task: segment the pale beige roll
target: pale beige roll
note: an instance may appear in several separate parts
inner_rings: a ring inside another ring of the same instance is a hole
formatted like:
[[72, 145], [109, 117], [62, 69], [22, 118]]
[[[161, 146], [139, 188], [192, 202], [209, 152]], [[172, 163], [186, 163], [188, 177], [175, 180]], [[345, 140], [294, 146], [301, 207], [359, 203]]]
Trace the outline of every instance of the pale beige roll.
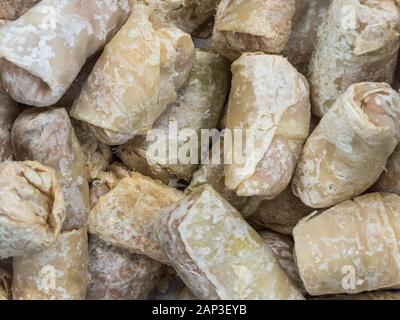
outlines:
[[295, 13], [293, 17], [290, 37], [285, 48], [282, 53], [295, 66], [297, 70], [303, 74], [307, 74], [308, 66], [317, 41], [317, 31], [328, 11], [328, 8], [332, 0], [295, 0]]
[[[217, 126], [227, 97], [230, 78], [230, 65], [226, 59], [213, 52], [197, 49], [195, 53], [195, 62], [187, 82], [180, 90], [176, 101], [169, 105], [166, 111], [157, 119], [152, 128], [152, 135], [139, 136], [130, 142], [120, 147], [117, 152], [117, 156], [130, 168], [149, 176], [167, 183], [171, 179], [176, 178], [190, 181], [199, 164], [202, 157], [202, 146], [201, 135], [203, 130], [212, 130]], [[176, 134], [172, 133], [176, 129]]]
[[213, 299], [242, 300], [253, 299], [257, 300], [268, 299], [302, 299], [302, 295], [294, 286], [275, 258], [272, 252], [254, 230], [247, 224], [238, 211], [209, 186], [197, 190], [163, 212], [159, 219], [155, 233], [165, 253], [176, 271], [191, 291], [200, 299]]
[[286, 235], [291, 235], [293, 229], [300, 220], [314, 211], [315, 210], [303, 204], [300, 199], [293, 194], [290, 185], [277, 197], [271, 200], [264, 200], [260, 202], [251, 218], [253, 220], [264, 227]]
[[328, 207], [361, 194], [375, 183], [383, 171], [387, 160], [394, 150], [400, 139], [400, 97], [389, 85], [382, 83], [359, 83], [349, 87], [347, 91], [341, 95], [310, 136], [303, 149], [292, 184], [293, 192], [308, 206], [314, 208], [323, 208]]
[[290, 35], [292, 24], [292, 19], [295, 12], [295, 0], [221, 0], [218, 7], [214, 25], [213, 38], [213, 44], [214, 50], [232, 60], [239, 58], [242, 53], [249, 52], [280, 53], [284, 50]]
[[99, 198], [98, 202], [92, 209], [89, 216], [89, 233], [96, 235], [104, 241], [108, 243], [139, 254], [143, 254], [162, 262], [168, 262], [153, 234], [153, 229], [158, 217], [162, 212], [162, 210], [178, 201], [183, 197], [182, 193], [157, 181], [134, 172], [131, 177], [123, 178], [110, 192]]
[[268, 230], [262, 230], [258, 232], [258, 233], [264, 242], [271, 250], [279, 264], [283, 269], [296, 287], [302, 294], [306, 295], [307, 293], [305, 289], [297, 269], [294, 259], [293, 254], [294, 244], [292, 239], [284, 235], [275, 233]]
[[90, 280], [86, 297], [87, 300], [140, 300], [147, 299], [151, 290], [155, 287], [163, 271], [163, 266], [162, 264], [143, 255], [139, 255], [107, 244], [95, 236], [91, 236], [89, 243], [89, 268]]
[[376, 183], [374, 184], [373, 189], [374, 191], [395, 193], [400, 195], [400, 145], [398, 145], [394, 151], [390, 156], [387, 161], [383, 172]]
[[25, 104], [39, 107], [52, 105], [58, 101], [66, 91], [78, 74], [87, 58], [102, 48], [126, 20], [131, 10], [131, 6], [128, 0], [43, 0], [17, 20], [8, 24], [0, 29], [0, 87], [18, 102]]
[[38, 253], [22, 257], [14, 258], [13, 265], [12, 296], [14, 300], [81, 300], [85, 299], [88, 282], [88, 244], [87, 227], [81, 229], [62, 232], [52, 246]]
[[168, 104], [177, 99], [177, 91], [187, 79], [194, 61], [194, 46], [190, 36], [171, 24], [161, 22], [153, 10], [143, 5], [138, 5], [133, 8], [133, 12], [127, 22], [105, 48], [86, 84], [71, 111], [71, 117], [88, 123], [94, 135], [102, 142], [112, 145], [119, 145], [127, 142], [136, 135], [145, 134], [150, 130], [155, 121], [165, 110]]
[[21, 113], [15, 122], [12, 129], [12, 143], [15, 160], [35, 160], [56, 170], [57, 176], [60, 182], [65, 201], [66, 209], [66, 217], [63, 226], [63, 230], [67, 230], [71, 228], [79, 228], [87, 224], [87, 219], [90, 207], [89, 195], [88, 174], [85, 164], [85, 158], [82, 149], [76, 136], [68, 115], [65, 109], [42, 108], [31, 108]]
[[400, 197], [394, 194], [386, 193], [370, 193], [344, 202], [319, 214], [315, 213], [303, 219], [295, 228], [293, 232], [295, 244], [295, 257], [300, 274], [306, 289], [312, 295], [317, 295], [347, 293], [356, 293], [400, 286], [400, 252], [399, 248], [400, 224]]
[[6, 162], [0, 163], [0, 258], [4, 258], [27, 255], [44, 249], [50, 246], [57, 238], [65, 217], [65, 207], [64, 198], [54, 170], [37, 162], [27, 161], [23, 162]]
[[21, 16], [32, 7], [37, 4], [41, 0], [2, 0], [0, 3], [0, 20], [4, 19], [5, 20], [15, 20]]
[[4, 270], [0, 269], [0, 301], [9, 300], [11, 300], [11, 275], [7, 272]]
[[393, 0], [333, 0], [325, 17], [319, 29], [317, 45], [310, 63], [308, 78], [310, 82], [312, 97], [312, 112], [321, 118], [329, 109], [340, 95], [352, 84], [365, 81], [384, 82], [391, 84], [395, 72], [399, 48], [400, 12]]
[[225, 152], [225, 182], [227, 189], [234, 190], [240, 196], [258, 196], [268, 199], [273, 199], [286, 189], [292, 177], [303, 145], [309, 133], [311, 115], [310, 111], [309, 90], [307, 80], [284, 58], [280, 56], [255, 53], [244, 55], [233, 63], [232, 68], [233, 78], [227, 114], [226, 128], [233, 137]]
[[71, 121], [78, 140], [81, 146], [84, 156], [85, 160], [85, 164], [90, 180], [94, 180], [101, 172], [106, 170], [111, 163], [113, 158], [111, 147], [99, 141], [93, 136], [85, 123], [78, 121]]
[[213, 16], [215, 15], [216, 10], [219, 0], [141, 0], [147, 5], [155, 10], [157, 14], [162, 20], [173, 23], [182, 30], [188, 33], [192, 33]]
[[13, 124], [19, 113], [19, 108], [15, 102], [5, 95], [0, 93], [0, 162], [7, 160], [12, 160], [13, 156], [12, 154], [11, 137], [11, 129]]

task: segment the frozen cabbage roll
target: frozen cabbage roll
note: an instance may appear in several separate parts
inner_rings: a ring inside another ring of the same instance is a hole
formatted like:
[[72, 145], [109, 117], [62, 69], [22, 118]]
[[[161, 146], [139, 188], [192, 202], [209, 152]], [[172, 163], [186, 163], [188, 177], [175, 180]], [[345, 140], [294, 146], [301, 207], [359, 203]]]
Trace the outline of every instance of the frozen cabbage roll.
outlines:
[[0, 301], [9, 300], [11, 299], [11, 277], [9, 273], [4, 270], [0, 269]]
[[131, 6], [128, 0], [42, 0], [19, 19], [0, 28], [0, 89], [6, 92], [16, 101], [25, 104], [38, 107], [51, 105], [57, 102], [66, 91], [78, 74], [87, 58], [102, 48], [126, 20], [131, 10]]
[[19, 108], [15, 102], [5, 95], [0, 93], [0, 162], [7, 160], [11, 160], [13, 156], [12, 152], [11, 139], [11, 129], [14, 122], [17, 117], [19, 112]]
[[173, 23], [182, 30], [188, 33], [192, 33], [202, 25], [208, 21], [211, 17], [215, 15], [217, 5], [220, 0], [142, 0], [145, 4], [154, 9], [158, 16], [164, 21]]
[[0, 20], [15, 20], [21, 16], [32, 7], [37, 4], [41, 0], [2, 0], [0, 3]]
[[284, 57], [255, 53], [244, 55], [233, 63], [232, 68], [233, 78], [227, 114], [226, 127], [231, 133], [233, 143], [230, 143], [226, 149], [225, 182], [227, 189], [234, 190], [238, 196], [261, 196], [267, 199], [273, 199], [286, 189], [291, 179], [301, 152], [302, 147], [309, 133], [311, 115], [310, 111], [309, 90], [307, 80], [299, 73], [293, 67]]
[[76, 230], [73, 230], [61, 233], [54, 244], [50, 247], [40, 252], [26, 256], [14, 258], [13, 265], [12, 296], [14, 300], [81, 300], [85, 299], [88, 282], [88, 244], [87, 227]]
[[282, 55], [286, 56], [296, 69], [303, 74], [307, 74], [308, 66], [317, 41], [317, 35], [318, 29], [328, 11], [329, 6], [332, 0], [295, 0], [295, 13], [292, 22], [292, 27], [290, 36], [286, 46], [282, 53]]
[[131, 177], [123, 178], [110, 192], [99, 198], [97, 203], [92, 209], [89, 216], [89, 232], [97, 236], [105, 242], [138, 254], [143, 254], [148, 256], [153, 259], [163, 262], [168, 262], [166, 258], [153, 234], [154, 225], [158, 217], [165, 208], [177, 202], [183, 197], [182, 193], [157, 181], [153, 180], [138, 173], [132, 173]]
[[14, 156], [17, 160], [35, 160], [56, 170], [64, 196], [66, 207], [66, 218], [63, 225], [63, 229], [78, 228], [87, 224], [87, 218], [90, 207], [88, 178], [85, 163], [85, 158], [70, 121], [70, 119], [65, 109], [31, 108], [21, 113], [13, 125], [12, 134], [12, 141]]
[[286, 235], [291, 235], [293, 229], [301, 219], [310, 214], [315, 210], [303, 204], [301, 200], [293, 194], [290, 185], [277, 197], [271, 200], [264, 200], [260, 203], [258, 205], [254, 213], [250, 218], [264, 227]]
[[400, 97], [389, 85], [382, 83], [360, 83], [350, 86], [346, 92], [340, 96], [330, 110], [321, 120], [319, 124], [308, 139], [303, 149], [292, 184], [293, 192], [308, 206], [314, 208], [323, 208], [328, 207], [361, 194], [375, 183], [383, 171], [387, 160], [395, 149], [400, 139]]
[[[171, 177], [190, 181], [194, 172], [198, 169], [198, 165], [202, 157], [200, 136], [203, 129], [214, 129], [217, 125], [221, 115], [227, 95], [230, 78], [230, 66], [227, 60], [210, 51], [196, 50], [195, 55], [195, 63], [187, 82], [179, 92], [178, 98], [155, 122], [152, 129], [158, 131], [154, 137], [148, 136], [139, 136], [130, 142], [120, 147], [117, 155], [128, 167], [160, 180], [164, 181]], [[169, 132], [175, 128], [178, 138]], [[161, 150], [165, 150], [165, 154], [157, 154]], [[174, 151], [174, 147], [177, 138], [177, 144]], [[164, 137], [159, 136], [162, 131]]]
[[96, 64], [71, 112], [72, 117], [87, 123], [93, 134], [101, 141], [110, 145], [120, 145], [127, 142], [136, 135], [145, 134], [151, 129], [155, 121], [165, 110], [168, 104], [176, 100], [177, 96], [177, 90], [184, 84], [188, 77], [194, 60], [194, 46], [190, 36], [171, 24], [161, 22], [155, 13], [151, 8], [142, 5], [138, 5], [133, 8], [133, 12], [127, 22], [106, 47]]
[[9, 162], [0, 163], [0, 258], [21, 256], [45, 249], [54, 243], [60, 232], [65, 216], [65, 209], [64, 198], [54, 170], [37, 162], [26, 161], [24, 162]]
[[247, 224], [238, 211], [209, 186], [197, 190], [166, 210], [159, 217], [155, 233], [166, 255], [176, 271], [191, 291], [200, 299], [224, 299], [228, 300], [251, 299], [302, 299], [302, 295], [295, 287], [275, 258], [272, 252], [264, 243], [257, 233]]
[[221, 0], [218, 7], [214, 25], [213, 38], [213, 47], [219, 53], [225, 56], [232, 61], [238, 58], [242, 53], [249, 52], [280, 53], [284, 50], [290, 35], [292, 24], [292, 19], [295, 12], [295, 0]]
[[352, 84], [360, 82], [385, 82], [391, 84], [396, 68], [399, 46], [400, 12], [393, 0], [333, 0], [325, 17], [319, 29], [317, 44], [309, 68], [309, 79], [311, 88], [312, 110], [315, 115], [322, 117], [329, 109], [340, 95]]
[[92, 180], [96, 178], [101, 172], [106, 170], [111, 163], [113, 156], [112, 152], [111, 147], [97, 140], [90, 131], [90, 130], [85, 123], [79, 121], [73, 120], [72, 124], [78, 140], [81, 146], [84, 156], [85, 160], [85, 164], [89, 175], [89, 179]]
[[314, 213], [303, 219], [295, 228], [293, 232], [295, 244], [295, 257], [299, 272], [307, 291], [312, 295], [317, 295], [347, 293], [357, 293], [400, 286], [400, 253], [399, 246], [400, 224], [400, 197], [394, 194], [386, 193], [370, 193], [341, 203], [321, 213]]
[[89, 271], [90, 279], [86, 299], [91, 300], [138, 300], [147, 299], [151, 291], [156, 285], [158, 280], [162, 274], [163, 268], [162, 264], [143, 255], [139, 255], [107, 244], [95, 236], [91, 236], [89, 243]]

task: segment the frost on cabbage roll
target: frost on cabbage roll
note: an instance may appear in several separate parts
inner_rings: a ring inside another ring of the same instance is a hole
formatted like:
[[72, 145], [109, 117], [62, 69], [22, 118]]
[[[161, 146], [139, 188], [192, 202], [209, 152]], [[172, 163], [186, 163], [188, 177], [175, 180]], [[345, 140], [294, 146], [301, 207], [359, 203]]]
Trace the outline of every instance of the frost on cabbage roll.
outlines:
[[217, 5], [220, 0], [142, 0], [145, 4], [154, 9], [158, 16], [163, 20], [167, 22], [171, 22], [184, 31], [188, 33], [192, 33], [202, 25], [208, 21], [211, 17], [215, 15]]
[[92, 209], [89, 216], [89, 232], [97, 236], [104, 241], [108, 243], [135, 253], [147, 255], [149, 257], [162, 262], [168, 262], [153, 234], [154, 225], [163, 209], [175, 203], [183, 197], [182, 193], [157, 181], [153, 180], [138, 173], [133, 173], [130, 177], [123, 178], [110, 192], [99, 198], [98, 202]]
[[91, 300], [138, 300], [147, 299], [151, 290], [154, 288], [163, 270], [162, 264], [143, 255], [132, 253], [127, 250], [115, 247], [107, 244], [95, 236], [91, 236], [89, 243], [89, 269], [90, 279], [86, 299]]
[[241, 53], [250, 52], [280, 53], [284, 50], [290, 35], [292, 24], [292, 19], [295, 12], [295, 0], [221, 0], [217, 10], [214, 27], [213, 36], [213, 47], [219, 53], [225, 56], [232, 61], [240, 57]]
[[[130, 142], [120, 147], [116, 155], [130, 168], [167, 183], [171, 179], [176, 178], [190, 181], [194, 172], [198, 169], [198, 165], [202, 157], [201, 150], [201, 129], [214, 129], [217, 125], [220, 118], [227, 95], [230, 78], [229, 64], [226, 59], [210, 51], [196, 50], [195, 63], [187, 82], [180, 90], [176, 101], [170, 105], [164, 113], [158, 118], [153, 126], [153, 130], [159, 131], [155, 137], [147, 136], [139, 136]], [[165, 154], [156, 154], [160, 150], [165, 150]], [[176, 137], [171, 131], [176, 130]], [[166, 138], [160, 136], [161, 131]], [[177, 144], [174, 149], [176, 139]]]
[[292, 184], [293, 192], [308, 206], [314, 208], [325, 208], [354, 197], [363, 193], [376, 182], [383, 171], [388, 158], [395, 149], [400, 139], [400, 97], [389, 85], [382, 83], [359, 83], [351, 86], [338, 99], [309, 137], [303, 149]]
[[19, 112], [19, 108], [15, 102], [5, 95], [0, 93], [0, 162], [7, 160], [11, 160], [13, 156], [12, 154], [11, 139], [11, 129], [14, 122]]
[[81, 300], [85, 299], [88, 282], [88, 246], [87, 227], [81, 229], [62, 232], [53, 245], [46, 249], [37, 253], [20, 257], [14, 258], [13, 265], [12, 296], [14, 300]]
[[145, 134], [151, 129], [155, 121], [165, 110], [168, 104], [176, 100], [177, 96], [177, 90], [184, 84], [188, 77], [194, 60], [194, 46], [190, 36], [179, 29], [170, 24], [161, 22], [155, 13], [151, 8], [142, 5], [138, 5], [133, 8], [133, 12], [127, 22], [107, 45], [97, 62], [70, 114], [73, 118], [86, 122], [94, 135], [101, 141], [110, 145], [120, 145], [126, 143], [136, 135]]
[[[309, 90], [307, 80], [299, 73], [293, 67], [285, 58], [279, 56], [257, 53], [253, 54], [245, 54], [233, 63], [232, 67], [233, 77], [227, 115], [226, 126], [233, 137], [232, 142], [226, 149], [225, 158], [231, 163], [225, 163], [225, 182], [227, 189], [234, 190], [238, 196], [261, 196], [266, 199], [273, 199], [286, 189], [290, 182], [304, 143], [309, 133], [311, 115], [310, 111]], [[239, 135], [235, 134], [239, 130]]]
[[60, 185], [53, 169], [44, 166], [36, 162], [27, 161], [23, 162], [9, 162], [0, 163], [0, 258], [23, 256], [49, 247], [57, 238], [65, 217], [65, 205]]
[[264, 243], [257, 233], [247, 224], [238, 211], [208, 185], [197, 190], [166, 210], [160, 216], [155, 233], [163, 250], [176, 271], [191, 291], [200, 299], [226, 299], [230, 300], [247, 299], [303, 299], [302, 295], [295, 287], [275, 258], [272, 252]]
[[309, 68], [309, 79], [311, 88], [312, 110], [315, 115], [322, 117], [329, 109], [340, 95], [352, 84], [367, 81], [392, 83], [397, 61], [399, 47], [400, 13], [393, 0], [333, 0], [318, 32], [318, 41]]
[[53, 105], [61, 98], [74, 80], [85, 63], [86, 59], [102, 48], [126, 20], [131, 10], [131, 6], [128, 0], [42, 0], [19, 19], [0, 28], [0, 89], [6, 92], [17, 102], [37, 107]]
[[399, 242], [400, 226], [400, 197], [394, 194], [386, 193], [371, 193], [341, 203], [321, 213], [315, 213], [303, 219], [295, 228], [293, 232], [295, 244], [295, 257], [299, 272], [307, 291], [312, 295], [317, 295], [347, 293], [356, 293], [381, 289], [386, 289], [400, 286]]
[[12, 144], [14, 153], [14, 157], [18, 160], [35, 160], [56, 170], [63, 192], [67, 211], [65, 220], [63, 225], [63, 229], [78, 228], [87, 224], [87, 218], [90, 207], [89, 196], [89, 189], [87, 173], [84, 154], [71, 124], [70, 119], [65, 109], [40, 108], [31, 108], [21, 113], [15, 122], [12, 131]]

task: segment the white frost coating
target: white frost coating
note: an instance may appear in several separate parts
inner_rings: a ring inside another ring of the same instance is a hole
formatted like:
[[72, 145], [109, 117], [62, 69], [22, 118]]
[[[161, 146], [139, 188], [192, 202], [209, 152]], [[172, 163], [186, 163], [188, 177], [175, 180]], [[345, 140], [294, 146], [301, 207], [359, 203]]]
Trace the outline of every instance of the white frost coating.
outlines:
[[318, 31], [318, 41], [309, 68], [309, 78], [312, 95], [312, 112], [321, 118], [328, 110], [339, 96], [352, 84], [365, 81], [386, 82], [391, 84], [395, 72], [399, 47], [400, 12], [393, 0], [334, 0], [331, 5]]
[[[57, 102], [66, 91], [78, 74], [87, 58], [103, 47], [104, 45], [122, 25], [129, 15], [131, 6], [128, 0], [43, 0], [17, 20], [8, 24], [0, 29], [0, 87], [18, 102], [34, 106], [48, 106]], [[96, 15], [101, 16], [101, 20], [95, 19]]]
[[389, 85], [382, 83], [361, 83], [350, 86], [345, 93], [341, 95], [310, 136], [303, 149], [295, 174], [292, 185], [294, 193], [308, 206], [314, 208], [323, 208], [328, 207], [361, 194], [375, 183], [384, 169], [387, 159], [394, 150], [400, 139], [400, 97]]
[[42, 165], [37, 162], [26, 161], [24, 162], [4, 162], [0, 164], [0, 258], [14, 257], [29, 254], [49, 247], [56, 239], [61, 229], [65, 216], [65, 208], [64, 199], [57, 179], [54, 170]]
[[102, 241], [95, 236], [91, 236], [89, 243], [89, 269], [90, 279], [86, 299], [93, 300], [130, 300], [147, 299], [150, 292], [155, 286], [163, 270], [162, 264], [143, 255], [139, 255], [107, 244]]
[[187, 79], [194, 60], [194, 46], [190, 36], [172, 25], [161, 22], [152, 9], [142, 5], [138, 5], [133, 8], [133, 12], [127, 22], [106, 47], [96, 64], [93, 71], [83, 89], [79, 98], [75, 103], [71, 111], [71, 117], [88, 123], [93, 134], [102, 142], [112, 145], [119, 145], [125, 143], [138, 134], [146, 134], [156, 120], [171, 102], [177, 99], [177, 91]]
[[232, 207], [209, 186], [200, 188], [174, 206], [166, 210], [161, 216], [155, 233], [172, 265], [189, 288], [198, 298], [206, 299], [302, 299], [302, 296], [293, 285], [274, 257], [272, 253], [253, 229], [247, 224], [236, 210]]
[[11, 129], [14, 121], [19, 113], [19, 109], [16, 103], [9, 98], [5, 95], [0, 93], [0, 162], [12, 159], [11, 136]]
[[400, 286], [400, 252], [399, 248], [400, 230], [400, 197], [396, 195], [387, 193], [371, 193], [344, 202], [319, 214], [313, 214], [303, 219], [295, 228], [293, 232], [295, 243], [295, 256], [298, 268], [306, 289], [311, 295], [316, 295], [346, 293], [356, 293]]
[[21, 113], [13, 125], [12, 134], [12, 144], [14, 153], [14, 157], [18, 160], [35, 160], [56, 170], [63, 191], [66, 207], [66, 218], [63, 225], [63, 230], [68, 230], [72, 228], [77, 228], [87, 225], [87, 218], [90, 207], [89, 198], [89, 190], [87, 172], [85, 166], [85, 158], [70, 121], [70, 119], [65, 109], [40, 108], [32, 108]]
[[280, 53], [286, 46], [291, 30], [293, 16], [295, 12], [295, 0], [222, 0], [219, 4], [215, 20], [213, 35], [213, 46], [216, 51], [230, 59], [232, 61], [238, 58], [243, 52], [249, 52]]
[[88, 283], [88, 246], [87, 227], [79, 229], [61, 233], [55, 243], [50, 247], [38, 253], [22, 257], [14, 258], [13, 267], [12, 296], [14, 300], [83, 300], [86, 295], [86, 291]]
[[[190, 130], [198, 135], [178, 139], [177, 150], [180, 150], [189, 141], [198, 142], [197, 155], [197, 164], [202, 157], [201, 152], [201, 143], [200, 138], [202, 129], [214, 129], [217, 125], [222, 112], [228, 91], [230, 76], [229, 64], [226, 59], [210, 51], [196, 50], [195, 55], [195, 62], [185, 85], [180, 89], [177, 100], [168, 106], [167, 110], [156, 120], [152, 129], [161, 131], [166, 135], [166, 140], [158, 139], [154, 142], [147, 142], [145, 136], [140, 136], [119, 148], [116, 155], [130, 168], [167, 183], [169, 178], [173, 177], [190, 181], [193, 174], [198, 167], [196, 163], [185, 164], [185, 158], [178, 158], [181, 155], [169, 154], [169, 130], [170, 122], [176, 123], [178, 135], [183, 130]], [[159, 150], [166, 145], [167, 157], [162, 160], [151, 158], [151, 154], [148, 150]]]
[[229, 146], [225, 155], [227, 159], [233, 159], [233, 164], [225, 164], [225, 183], [227, 188], [234, 191], [241, 196], [262, 196], [268, 199], [272, 199], [281, 193], [288, 185], [292, 177], [303, 144], [309, 133], [310, 121], [311, 116], [310, 111], [309, 92], [307, 80], [293, 68], [287, 60], [279, 56], [257, 53], [253, 54], [245, 54], [233, 63], [232, 67], [233, 77], [227, 115], [227, 122], [226, 126], [232, 133], [236, 129], [240, 129], [254, 136], [254, 148], [250, 148], [244, 158], [244, 163], [239, 163], [233, 152], [238, 152], [239, 141], [233, 139], [234, 143]]

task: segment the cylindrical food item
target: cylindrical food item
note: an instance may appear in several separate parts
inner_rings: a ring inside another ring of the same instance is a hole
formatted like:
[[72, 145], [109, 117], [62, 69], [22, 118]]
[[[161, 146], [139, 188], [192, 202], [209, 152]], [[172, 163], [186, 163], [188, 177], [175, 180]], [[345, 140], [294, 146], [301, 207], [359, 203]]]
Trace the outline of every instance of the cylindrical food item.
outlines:
[[290, 35], [292, 24], [292, 19], [295, 12], [295, 0], [221, 0], [217, 10], [214, 27], [213, 36], [213, 46], [216, 51], [232, 61], [238, 58], [243, 53], [250, 52], [279, 53], [283, 51], [288, 41]]
[[318, 41], [309, 66], [309, 79], [311, 88], [312, 112], [322, 118], [340, 95], [352, 84], [367, 81], [392, 83], [396, 67], [399, 47], [400, 13], [393, 0], [333, 0], [323, 21], [318, 32]]
[[303, 74], [307, 74], [308, 66], [317, 41], [317, 32], [319, 27], [328, 11], [328, 8], [332, 0], [295, 0], [296, 10], [292, 22], [292, 27], [290, 37], [284, 50], [283, 50], [282, 55], [286, 56], [296, 69]]
[[[194, 172], [198, 169], [198, 165], [202, 157], [201, 150], [201, 131], [205, 129], [213, 130], [217, 125], [226, 100], [230, 78], [229, 64], [227, 60], [210, 51], [196, 50], [195, 55], [195, 63], [187, 82], [179, 92], [178, 98], [156, 121], [153, 126], [155, 140], [149, 141], [147, 136], [138, 136], [132, 141], [120, 147], [117, 155], [127, 166], [142, 173], [163, 181], [167, 178], [177, 178], [190, 181]], [[165, 149], [164, 155], [160, 152]], [[172, 133], [175, 129], [176, 134]]]
[[[231, 142], [225, 150], [225, 160], [232, 163], [225, 164], [225, 185], [230, 190], [235, 190], [238, 196], [261, 196], [266, 199], [273, 199], [286, 189], [293, 175], [303, 144], [309, 133], [311, 115], [310, 110], [309, 91], [307, 80], [293, 68], [291, 64], [284, 58], [279, 56], [256, 53], [254, 54], [245, 54], [233, 63], [232, 67], [233, 77], [228, 109], [226, 126], [232, 137]], [[225, 134], [225, 146], [227, 137]]]
[[313, 295], [335, 294], [342, 293], [356, 293], [400, 286], [400, 253], [399, 249], [400, 221], [400, 197], [394, 194], [386, 193], [370, 193], [344, 202], [319, 214], [315, 213], [303, 219], [295, 228], [293, 232], [295, 243], [295, 254], [296, 262], [307, 292]]
[[5, 300], [10, 300], [11, 298], [11, 277], [9, 273], [1, 269], [0, 270], [0, 301]]
[[96, 179], [99, 174], [103, 171], [105, 171], [112, 161], [113, 156], [112, 152], [111, 147], [97, 140], [92, 134], [85, 123], [79, 121], [73, 120], [72, 123], [74, 130], [82, 148], [83, 153], [85, 158], [85, 163], [89, 176], [90, 180]]
[[302, 299], [302, 296], [277, 262], [272, 252], [254, 230], [249, 226], [238, 212], [210, 186], [206, 186], [197, 190], [163, 212], [159, 219], [155, 233], [166, 255], [178, 274], [193, 293], [201, 299], [226, 299], [230, 300], [247, 299]]
[[382, 83], [360, 83], [351, 86], [342, 94], [309, 137], [303, 149], [292, 184], [293, 192], [308, 206], [314, 208], [323, 208], [328, 207], [361, 194], [375, 183], [384, 169], [386, 161], [394, 150], [400, 139], [400, 97], [389, 85]]
[[87, 122], [92, 132], [102, 142], [112, 145], [119, 145], [127, 142], [136, 135], [145, 134], [150, 130], [155, 121], [164, 111], [169, 103], [177, 99], [177, 90], [184, 84], [188, 77], [194, 60], [194, 45], [190, 36], [172, 25], [161, 22], [153, 10], [143, 5], [138, 5], [133, 8], [133, 12], [127, 22], [105, 48], [95, 66], [78, 99], [71, 110], [71, 116], [79, 120]]
[[89, 243], [89, 269], [90, 281], [87, 292], [86, 299], [93, 300], [138, 300], [147, 299], [149, 294], [156, 284], [162, 273], [163, 268], [162, 264], [143, 255], [139, 255], [107, 244], [95, 236], [91, 236]]
[[11, 133], [11, 129], [14, 122], [19, 112], [19, 108], [15, 102], [5, 95], [0, 93], [0, 162], [7, 160], [12, 160]]
[[373, 187], [373, 191], [395, 193], [400, 195], [400, 145], [398, 145], [395, 150], [388, 159], [385, 166], [385, 169], [378, 180]]
[[16, 101], [25, 104], [35, 106], [48, 106], [57, 102], [66, 91], [78, 74], [87, 58], [103, 47], [125, 21], [131, 11], [130, 0], [43, 0], [17, 20], [8, 24], [0, 29], [0, 88], [5, 91]]
[[301, 200], [293, 194], [290, 186], [282, 192], [279, 196], [271, 200], [265, 200], [260, 203], [251, 218], [252, 219], [264, 227], [286, 235], [291, 235], [293, 229], [300, 220], [314, 211], [315, 210], [303, 204]]
[[223, 152], [224, 147], [223, 142], [223, 135], [220, 135], [212, 146], [209, 158], [209, 164], [202, 164], [199, 169], [194, 174], [190, 184], [185, 190], [187, 194], [202, 186], [209, 185], [242, 214], [242, 216], [246, 218], [252, 215], [256, 211], [259, 204], [262, 200], [252, 197], [241, 197], [236, 195], [235, 191], [228, 190], [225, 185], [224, 165], [223, 163], [224, 159]]
[[279, 264], [281, 266], [297, 288], [300, 291], [304, 294], [307, 294], [299, 274], [294, 260], [293, 255], [294, 244], [292, 239], [286, 236], [274, 233], [269, 231], [264, 230], [259, 232], [260, 237], [261, 237], [266, 245], [270, 248]]
[[56, 239], [61, 229], [65, 216], [65, 207], [64, 200], [60, 185], [53, 169], [44, 166], [37, 162], [26, 161], [24, 162], [6, 162], [0, 163], [0, 258], [12, 257], [26, 255], [49, 247]]
[[182, 30], [188, 33], [192, 33], [203, 24], [205, 23], [215, 14], [217, 5], [220, 0], [141, 0], [146, 4], [155, 10], [158, 16], [164, 21], [173, 23]]
[[88, 243], [87, 228], [84, 227], [78, 230], [74, 230], [61, 233], [54, 244], [50, 247], [38, 253], [21, 257], [14, 258], [13, 265], [12, 296], [14, 300], [81, 300], [85, 299], [88, 282]]
[[132, 173], [131, 177], [124, 178], [119, 182], [115, 188], [99, 199], [97, 203], [91, 211], [89, 217], [89, 232], [96, 235], [104, 241], [108, 243], [128, 250], [139, 254], [143, 254], [162, 262], [168, 262], [153, 234], [154, 225], [163, 209], [177, 202], [183, 197], [182, 193], [159, 182], [138, 173]]
[[21, 16], [32, 7], [37, 4], [40, 0], [1, 0], [0, 5], [0, 20], [15, 20]]
[[85, 164], [85, 158], [70, 121], [70, 119], [65, 109], [39, 108], [31, 108], [21, 113], [13, 125], [12, 134], [12, 144], [14, 153], [14, 157], [18, 160], [35, 160], [56, 170], [63, 192], [67, 211], [65, 220], [63, 226], [63, 230], [67, 230], [71, 228], [78, 228], [87, 224], [87, 218], [90, 207], [88, 179]]

